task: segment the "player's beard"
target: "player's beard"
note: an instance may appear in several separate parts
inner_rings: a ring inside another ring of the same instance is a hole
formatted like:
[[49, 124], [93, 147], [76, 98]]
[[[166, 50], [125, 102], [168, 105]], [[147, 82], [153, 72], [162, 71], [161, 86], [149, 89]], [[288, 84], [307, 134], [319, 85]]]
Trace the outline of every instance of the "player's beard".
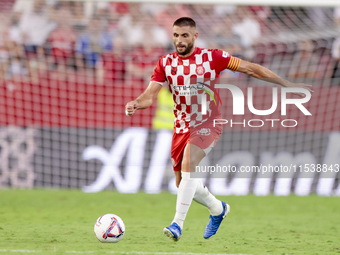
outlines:
[[194, 43], [192, 42], [190, 43], [188, 43], [188, 44], [183, 52], [179, 52], [177, 48], [176, 46], [176, 50], [178, 54], [179, 55], [184, 56], [190, 53], [194, 46]]

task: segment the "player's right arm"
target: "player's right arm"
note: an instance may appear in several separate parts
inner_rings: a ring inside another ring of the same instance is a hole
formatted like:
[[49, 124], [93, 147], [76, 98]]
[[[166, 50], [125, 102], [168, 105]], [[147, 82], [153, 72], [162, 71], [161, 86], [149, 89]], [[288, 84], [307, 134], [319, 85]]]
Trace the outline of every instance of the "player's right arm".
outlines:
[[131, 116], [133, 115], [136, 110], [145, 109], [152, 105], [153, 102], [156, 98], [163, 85], [166, 80], [164, 66], [162, 58], [160, 58], [156, 66], [152, 75], [151, 80], [146, 90], [136, 99], [126, 104], [126, 115]]
[[145, 109], [152, 105], [153, 102], [156, 98], [162, 86], [159, 82], [151, 81], [148, 86], [147, 88], [138, 98], [133, 101], [127, 103], [125, 108], [126, 112], [126, 115], [131, 116], [135, 113], [136, 109], [137, 110]]

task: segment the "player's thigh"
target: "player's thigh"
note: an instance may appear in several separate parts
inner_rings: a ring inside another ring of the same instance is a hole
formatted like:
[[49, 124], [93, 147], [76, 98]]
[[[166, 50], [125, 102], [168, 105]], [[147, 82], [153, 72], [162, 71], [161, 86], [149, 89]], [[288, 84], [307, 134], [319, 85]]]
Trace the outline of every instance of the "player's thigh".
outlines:
[[183, 157], [182, 166], [182, 171], [185, 172], [195, 172], [195, 169], [196, 167], [199, 163], [205, 156], [205, 154], [204, 150], [194, 144], [188, 143], [185, 148]]

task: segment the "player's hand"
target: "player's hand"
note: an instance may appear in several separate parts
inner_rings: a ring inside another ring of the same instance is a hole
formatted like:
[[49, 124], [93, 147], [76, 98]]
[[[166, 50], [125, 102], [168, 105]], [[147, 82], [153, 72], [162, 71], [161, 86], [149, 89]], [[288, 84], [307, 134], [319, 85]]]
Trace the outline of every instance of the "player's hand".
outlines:
[[137, 108], [137, 102], [135, 101], [130, 101], [132, 102], [128, 102], [125, 107], [125, 112], [127, 116], [132, 116], [136, 110]]
[[[307, 90], [312, 93], [315, 92], [312, 89], [312, 85], [310, 85], [302, 83], [290, 83], [288, 87], [297, 88], [302, 88]], [[307, 96], [303, 93], [291, 93], [300, 97], [304, 97]]]

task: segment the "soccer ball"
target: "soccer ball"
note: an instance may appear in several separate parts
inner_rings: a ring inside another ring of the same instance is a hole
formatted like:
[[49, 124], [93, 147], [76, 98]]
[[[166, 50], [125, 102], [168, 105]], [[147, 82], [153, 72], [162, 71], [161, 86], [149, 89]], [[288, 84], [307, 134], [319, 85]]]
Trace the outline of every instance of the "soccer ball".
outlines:
[[119, 241], [123, 238], [125, 231], [125, 226], [123, 220], [118, 216], [114, 214], [107, 214], [100, 216], [97, 220], [94, 226], [94, 232], [97, 238], [100, 242], [113, 243], [115, 243]]

